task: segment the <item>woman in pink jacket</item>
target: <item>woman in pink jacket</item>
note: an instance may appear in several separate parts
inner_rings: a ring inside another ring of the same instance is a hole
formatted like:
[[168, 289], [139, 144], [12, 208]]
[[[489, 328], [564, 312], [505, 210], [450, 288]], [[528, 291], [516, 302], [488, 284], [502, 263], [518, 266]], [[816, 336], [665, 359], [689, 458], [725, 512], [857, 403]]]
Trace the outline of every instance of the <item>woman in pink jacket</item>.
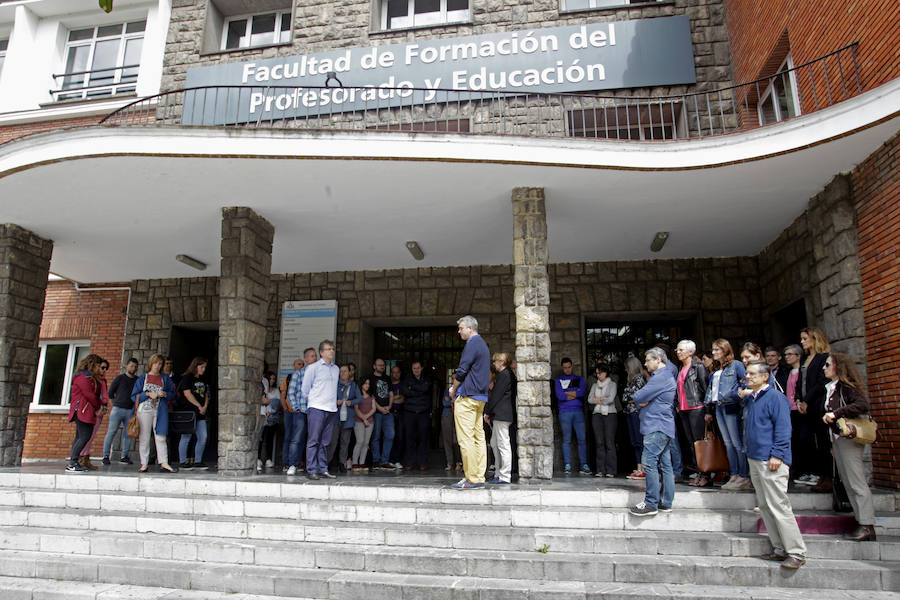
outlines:
[[84, 472], [88, 470], [77, 462], [80, 454], [91, 438], [98, 416], [105, 407], [106, 401], [102, 380], [102, 373], [101, 366], [104, 361], [101, 357], [95, 354], [89, 354], [78, 363], [71, 387], [69, 421], [76, 423], [76, 431], [66, 471], [76, 473]]

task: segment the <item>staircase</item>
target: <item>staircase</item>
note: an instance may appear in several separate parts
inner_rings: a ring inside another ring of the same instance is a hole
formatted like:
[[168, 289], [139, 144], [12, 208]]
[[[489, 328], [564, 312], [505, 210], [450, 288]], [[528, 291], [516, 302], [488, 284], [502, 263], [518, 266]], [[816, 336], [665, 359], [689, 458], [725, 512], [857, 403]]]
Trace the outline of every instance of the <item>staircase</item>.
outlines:
[[[753, 557], [770, 549], [754, 511], [754, 495], [677, 486], [674, 511], [647, 518], [632, 517], [626, 508], [643, 498], [639, 482], [578, 480], [539, 487], [526, 485], [466, 491], [448, 489], [449, 478], [423, 486], [417, 478], [345, 477], [329, 483], [273, 476], [231, 480], [210, 474], [142, 475], [131, 473], [73, 474], [0, 470], [0, 598], [172, 599], [217, 598], [268, 600], [275, 597], [354, 599], [636, 599], [649, 597], [722, 599], [753, 598], [867, 599], [900, 598], [900, 518], [893, 493], [876, 494], [878, 542], [848, 543], [833, 535], [806, 535], [808, 563], [796, 572]], [[791, 493], [795, 513], [805, 522], [846, 519], [830, 512], [830, 494]]]

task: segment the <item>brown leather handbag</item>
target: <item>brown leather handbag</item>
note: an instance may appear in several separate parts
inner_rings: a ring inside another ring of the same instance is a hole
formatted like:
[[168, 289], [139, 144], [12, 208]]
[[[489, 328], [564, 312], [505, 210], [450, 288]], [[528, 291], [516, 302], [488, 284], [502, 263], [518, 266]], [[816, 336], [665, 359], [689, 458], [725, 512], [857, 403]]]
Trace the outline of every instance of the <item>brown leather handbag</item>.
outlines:
[[140, 424], [136, 412], [128, 421], [126, 429], [126, 433], [129, 438], [134, 439], [138, 439], [140, 434]]
[[703, 440], [694, 441], [694, 446], [698, 469], [701, 473], [722, 472], [729, 472], [730, 468], [726, 449], [722, 440], [716, 435], [714, 426], [710, 423], [707, 423]]

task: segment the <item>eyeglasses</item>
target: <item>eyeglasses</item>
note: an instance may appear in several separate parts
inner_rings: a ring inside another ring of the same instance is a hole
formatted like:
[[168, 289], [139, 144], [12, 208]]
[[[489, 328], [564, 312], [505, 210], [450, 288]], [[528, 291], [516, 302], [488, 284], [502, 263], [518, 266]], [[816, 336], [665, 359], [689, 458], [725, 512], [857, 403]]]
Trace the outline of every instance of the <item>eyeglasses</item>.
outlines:
[[106, 366], [101, 366], [100, 369], [104, 371], [108, 370], [108, 367]]

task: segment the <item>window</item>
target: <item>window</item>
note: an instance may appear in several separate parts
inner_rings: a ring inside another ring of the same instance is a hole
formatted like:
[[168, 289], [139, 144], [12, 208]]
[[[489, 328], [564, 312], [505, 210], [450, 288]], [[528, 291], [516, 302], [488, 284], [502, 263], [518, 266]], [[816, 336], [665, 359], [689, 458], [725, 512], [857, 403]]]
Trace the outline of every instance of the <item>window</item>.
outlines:
[[8, 40], [0, 39], [0, 73], [2, 73], [3, 67], [4, 62], [8, 45]]
[[61, 89], [54, 92], [57, 100], [88, 98], [135, 92], [146, 21], [134, 22], [70, 30], [67, 37], [65, 74], [53, 76], [62, 79]]
[[380, 25], [382, 30], [386, 30], [463, 22], [470, 20], [469, 0], [381, 0], [381, 14]]
[[789, 53], [774, 75], [768, 79], [768, 84], [761, 94], [757, 109], [760, 126], [797, 116], [799, 112], [799, 102], [797, 96], [797, 86], [794, 68], [791, 56]]
[[561, 0], [560, 9], [562, 12], [584, 10], [599, 9], [613, 7], [620, 7], [632, 4], [644, 4], [656, 2], [660, 0]]
[[567, 112], [567, 123], [569, 135], [573, 137], [632, 140], [671, 140], [677, 137], [682, 104], [674, 101], [604, 108], [600, 107], [571, 110]]
[[40, 353], [32, 409], [39, 407], [45, 408], [60, 407], [65, 407], [69, 405], [71, 381], [77, 365], [90, 351], [90, 341], [53, 341], [40, 343]]
[[249, 15], [226, 19], [224, 26], [221, 49], [225, 50], [281, 43], [291, 42], [291, 15], [290, 11], [261, 14]]

